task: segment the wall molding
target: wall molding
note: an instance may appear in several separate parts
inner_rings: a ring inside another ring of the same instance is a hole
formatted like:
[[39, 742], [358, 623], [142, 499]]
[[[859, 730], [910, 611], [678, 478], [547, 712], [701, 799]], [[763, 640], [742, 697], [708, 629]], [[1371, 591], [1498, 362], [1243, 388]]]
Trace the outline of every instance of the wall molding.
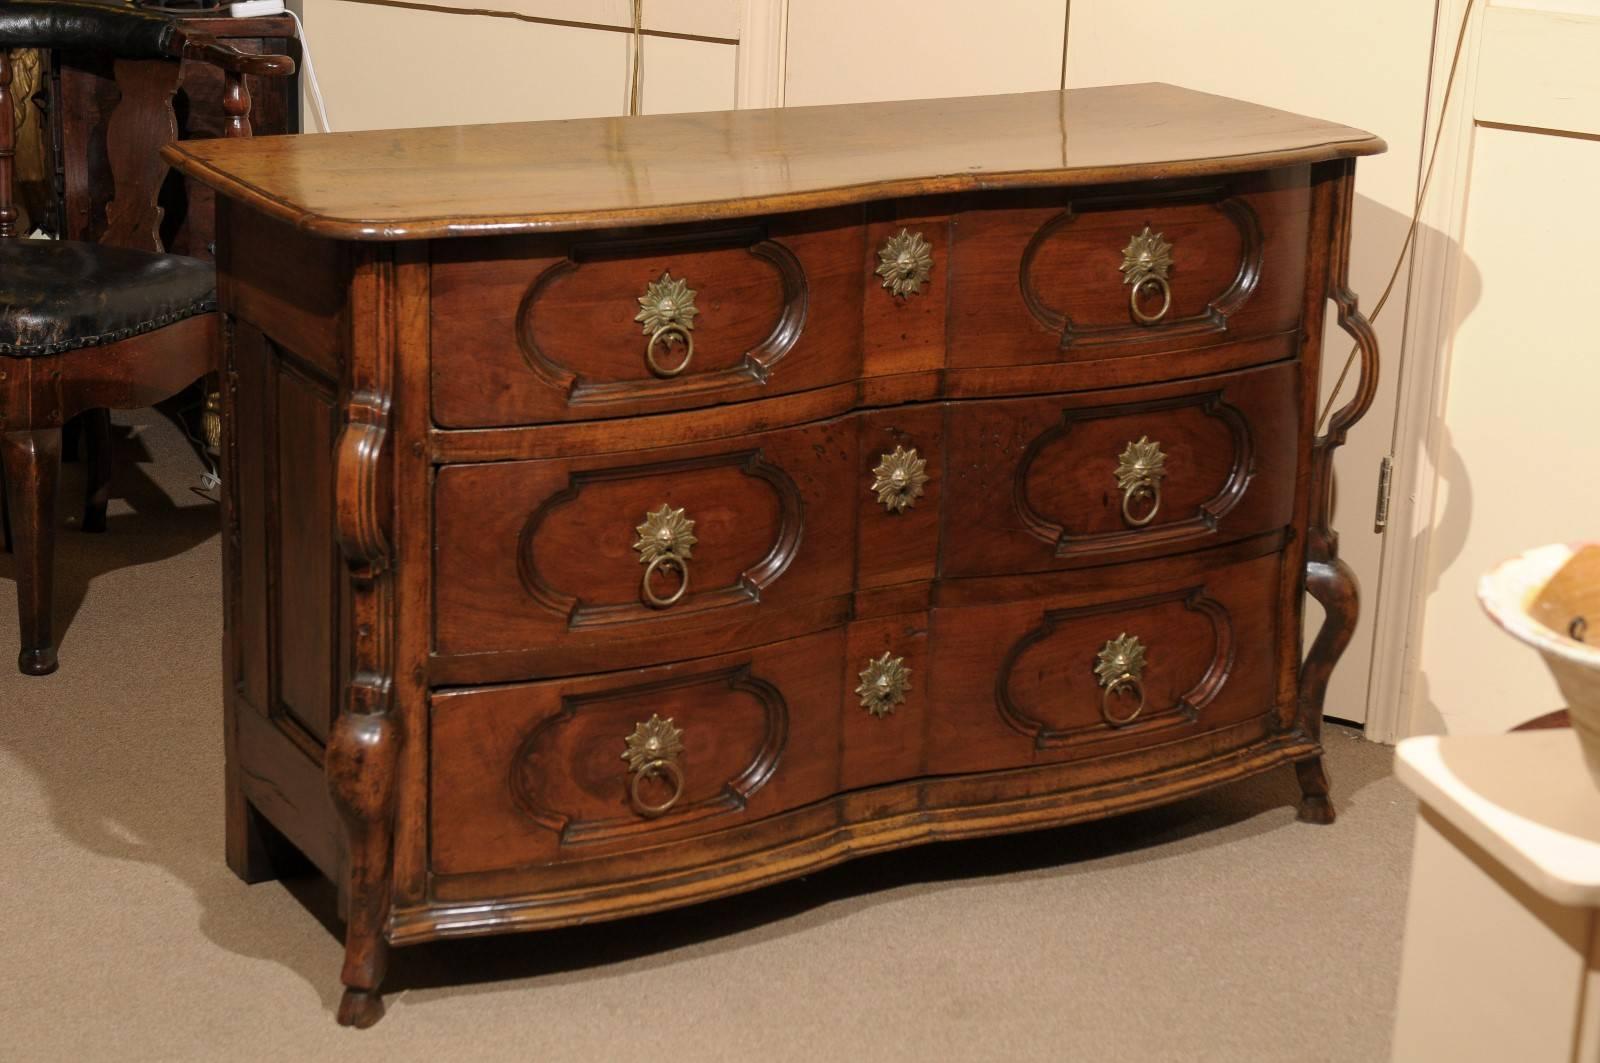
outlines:
[[782, 107], [785, 101], [788, 0], [742, 0], [742, 13], [736, 69], [735, 106], [740, 109]]

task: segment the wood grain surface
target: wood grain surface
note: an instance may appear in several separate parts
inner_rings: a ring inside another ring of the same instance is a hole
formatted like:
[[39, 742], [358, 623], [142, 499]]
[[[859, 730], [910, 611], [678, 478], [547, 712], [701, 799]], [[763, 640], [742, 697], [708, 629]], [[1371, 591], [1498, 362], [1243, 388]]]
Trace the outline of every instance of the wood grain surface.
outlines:
[[352, 240], [403, 240], [471, 234], [491, 235], [739, 217], [913, 195], [998, 188], [1066, 186], [1240, 172], [1381, 153], [1384, 141], [1357, 129], [1161, 83], [994, 96], [833, 106], [263, 138], [244, 144], [218, 140], [174, 144], [165, 153], [179, 170], [266, 213], [321, 235]]

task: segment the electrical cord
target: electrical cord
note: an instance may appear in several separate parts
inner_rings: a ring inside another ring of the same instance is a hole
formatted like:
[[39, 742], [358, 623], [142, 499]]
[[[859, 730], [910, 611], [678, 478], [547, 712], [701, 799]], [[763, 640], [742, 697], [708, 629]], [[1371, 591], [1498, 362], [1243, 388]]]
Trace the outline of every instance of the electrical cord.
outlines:
[[[1433, 142], [1428, 161], [1418, 192], [1409, 226], [1390, 277], [1366, 320], [1374, 324], [1391, 295], [1419, 227], [1421, 210], [1430, 186], [1442, 138], [1443, 129], [1455, 84], [1457, 71], [1470, 24], [1471, 16], [1477, 0], [1467, 0], [1446, 82]], [[1359, 345], [1353, 345], [1317, 421], [1317, 431], [1322, 432], [1333, 409], [1335, 402], [1359, 354]]]
[[307, 38], [303, 22], [296, 12], [285, 7], [285, 11], [294, 21], [302, 55], [303, 80], [308, 86], [314, 113], [322, 132], [329, 133], [334, 131], [328, 118], [325, 104], [315, 70], [310, 44]]

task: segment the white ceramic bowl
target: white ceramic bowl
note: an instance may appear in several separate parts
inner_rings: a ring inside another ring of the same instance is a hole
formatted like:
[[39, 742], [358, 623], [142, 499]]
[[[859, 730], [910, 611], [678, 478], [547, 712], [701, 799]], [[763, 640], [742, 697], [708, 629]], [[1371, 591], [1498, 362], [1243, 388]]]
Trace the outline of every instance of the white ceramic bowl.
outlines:
[[[1551, 628], [1531, 614], [1532, 607], [1548, 583], [1585, 544], [1553, 544], [1532, 549], [1502, 563], [1481, 578], [1477, 595], [1491, 618], [1508, 633], [1538, 650], [1568, 703], [1569, 714], [1596, 786], [1600, 786], [1600, 645], [1577, 641], [1564, 631]], [[1589, 618], [1596, 629], [1600, 629], [1600, 616]]]

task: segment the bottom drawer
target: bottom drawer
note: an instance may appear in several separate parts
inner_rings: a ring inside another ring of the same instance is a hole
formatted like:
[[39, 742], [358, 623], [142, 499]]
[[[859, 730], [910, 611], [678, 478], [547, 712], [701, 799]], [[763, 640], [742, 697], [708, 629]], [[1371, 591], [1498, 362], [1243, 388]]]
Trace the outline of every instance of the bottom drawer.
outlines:
[[443, 874], [526, 867], [640, 848], [727, 827], [825, 798], [839, 787], [839, 728], [845, 632], [838, 628], [763, 648], [685, 663], [587, 677], [435, 694], [432, 700], [431, 846], [433, 871]]
[[[1166, 563], [1116, 566], [1082, 578], [1086, 588], [1019, 601], [938, 608], [932, 616], [932, 697], [925, 768], [931, 774], [992, 770], [1110, 753], [1183, 738], [1261, 715], [1274, 709], [1284, 654], [1280, 648], [1280, 557], [1276, 553], [1231, 564], [1202, 568], [1183, 558]], [[1150, 582], [1131, 582], [1142, 572], [1153, 572]]]
[[[815, 828], [816, 822], [777, 828], [758, 841], [759, 822], [852, 790], [874, 808], [870, 787], [938, 775], [985, 772], [1165, 747], [1162, 764], [1199, 759], [1260, 738], [1259, 729], [1233, 728], [1273, 711], [1290, 653], [1280, 642], [1280, 558], [1276, 553], [1235, 561], [1187, 557], [1012, 581], [952, 581], [939, 586], [934, 613], [866, 620], [765, 647], [688, 662], [591, 676], [439, 693], [432, 698], [431, 855], [433, 872], [445, 876], [544, 868], [564, 880], [601, 881], [617, 873], [615, 856], [638, 868], [693, 863], [693, 846], [665, 846], [728, 830], [754, 849]], [[1118, 768], [1133, 787], [1151, 759], [1142, 754]], [[882, 814], [908, 811], [915, 794], [889, 797]], [[811, 810], [832, 823], [826, 804]]]

